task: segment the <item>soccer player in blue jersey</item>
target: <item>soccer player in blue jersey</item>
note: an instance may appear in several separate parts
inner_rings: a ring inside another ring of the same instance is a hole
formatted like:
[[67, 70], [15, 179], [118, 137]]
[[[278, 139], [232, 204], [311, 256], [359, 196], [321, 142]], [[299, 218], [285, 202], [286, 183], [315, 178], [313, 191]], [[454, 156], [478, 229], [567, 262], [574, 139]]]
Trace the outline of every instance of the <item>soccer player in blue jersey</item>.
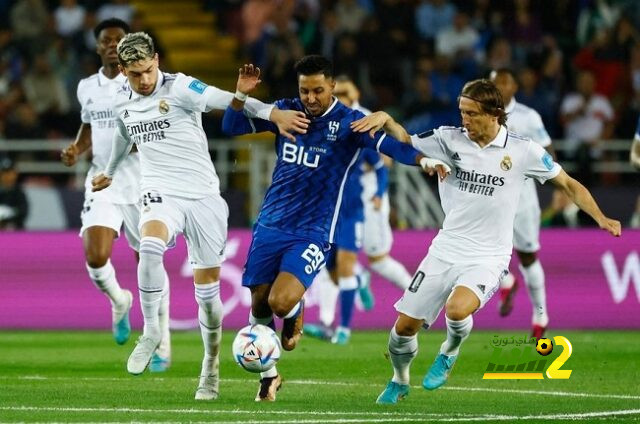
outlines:
[[[339, 216], [335, 247], [327, 262], [327, 267], [331, 272], [332, 279], [337, 282], [340, 292], [340, 323], [335, 332], [330, 328], [331, 323], [322, 322], [318, 325], [310, 324], [304, 326], [304, 331], [310, 335], [342, 345], [348, 344], [350, 337], [350, 328], [354, 310], [356, 293], [360, 291], [364, 305], [369, 304], [364, 309], [371, 309], [373, 305], [373, 298], [368, 290], [368, 282], [363, 280], [362, 274], [356, 273], [357, 255], [363, 244], [363, 235], [365, 215], [362, 195], [363, 187], [360, 180], [364, 171], [370, 169], [375, 169], [377, 182], [377, 189], [376, 196], [382, 197], [386, 191], [388, 183], [388, 172], [379, 153], [373, 150], [367, 149], [362, 151], [358, 161], [349, 175], [344, 192], [344, 197]], [[369, 293], [369, 297], [365, 298], [362, 293]]]
[[[250, 323], [267, 325], [275, 329], [273, 313], [284, 320], [281, 339], [284, 350], [293, 350], [302, 335], [304, 306], [302, 297], [320, 269], [325, 266], [326, 258], [335, 240], [339, 209], [344, 195], [345, 184], [363, 148], [375, 149], [392, 157], [402, 163], [421, 166], [431, 174], [437, 173], [443, 179], [447, 170], [443, 163], [429, 159], [407, 144], [401, 143], [381, 132], [372, 138], [367, 134], [353, 133], [349, 124], [365, 115], [341, 104], [332, 94], [334, 82], [331, 61], [321, 56], [306, 56], [296, 63], [295, 69], [298, 76], [299, 98], [278, 100], [276, 104], [278, 108], [303, 112], [310, 121], [306, 134], [296, 136], [295, 143], [276, 134], [277, 163], [253, 232], [253, 237], [243, 275], [243, 285], [250, 288], [252, 296]], [[259, 70], [250, 64], [241, 68], [235, 97], [223, 118], [223, 129], [227, 134], [238, 135], [247, 133], [276, 130], [269, 122], [247, 118], [243, 113], [244, 100], [260, 81]], [[256, 401], [274, 401], [282, 380], [275, 367], [261, 375], [260, 386]]]

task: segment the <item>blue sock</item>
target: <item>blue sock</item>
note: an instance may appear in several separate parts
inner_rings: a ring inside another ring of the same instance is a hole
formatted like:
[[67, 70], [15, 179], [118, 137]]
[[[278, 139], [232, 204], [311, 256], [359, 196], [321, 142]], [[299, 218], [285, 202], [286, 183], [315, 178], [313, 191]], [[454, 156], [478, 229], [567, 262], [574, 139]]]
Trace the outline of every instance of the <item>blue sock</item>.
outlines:
[[350, 324], [352, 320], [355, 303], [355, 298], [357, 289], [352, 289], [346, 290], [342, 289], [340, 292], [341, 312], [340, 327], [350, 328]]

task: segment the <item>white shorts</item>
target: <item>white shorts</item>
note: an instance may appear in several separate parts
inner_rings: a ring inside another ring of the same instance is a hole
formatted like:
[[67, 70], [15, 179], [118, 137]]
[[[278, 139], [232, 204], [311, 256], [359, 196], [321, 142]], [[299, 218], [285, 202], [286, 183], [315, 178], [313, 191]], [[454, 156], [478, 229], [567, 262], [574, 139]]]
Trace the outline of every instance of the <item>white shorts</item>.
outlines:
[[82, 227], [79, 234], [81, 238], [85, 230], [91, 227], [98, 226], [111, 228], [119, 235], [124, 223], [124, 232], [129, 244], [134, 251], [139, 251], [139, 241], [140, 239], [138, 225], [140, 217], [140, 211], [139, 204], [115, 204], [105, 200], [100, 196], [93, 196], [87, 193], [81, 214]]
[[365, 218], [364, 225], [364, 232], [363, 247], [367, 256], [380, 256], [388, 254], [390, 252], [393, 241], [392, 231], [389, 222], [389, 217], [390, 209], [388, 196], [386, 193], [382, 199], [382, 205], [380, 210], [375, 210], [371, 201], [365, 201], [364, 214]]
[[473, 291], [480, 301], [480, 309], [486, 304], [499, 287], [499, 281], [506, 272], [507, 263], [499, 262], [480, 264], [454, 264], [446, 262], [428, 254], [421, 263], [413, 278], [411, 285], [406, 289], [403, 295], [394, 305], [397, 311], [416, 319], [424, 320], [426, 325], [430, 325], [435, 321], [450, 295], [456, 286], [463, 286]]
[[226, 201], [218, 194], [199, 199], [190, 199], [158, 194], [160, 193], [153, 191], [144, 195], [139, 228], [149, 221], [157, 220], [162, 222], [167, 226], [169, 233], [169, 247], [174, 247], [177, 234], [184, 234], [187, 244], [189, 261], [193, 269], [203, 269], [220, 267], [225, 258], [224, 252], [227, 236], [227, 222], [229, 213]]
[[532, 253], [537, 252], [540, 248], [539, 238], [541, 213], [536, 188], [532, 180], [526, 180], [521, 194], [516, 212], [514, 223], [514, 229], [513, 244], [515, 250], [527, 253]]

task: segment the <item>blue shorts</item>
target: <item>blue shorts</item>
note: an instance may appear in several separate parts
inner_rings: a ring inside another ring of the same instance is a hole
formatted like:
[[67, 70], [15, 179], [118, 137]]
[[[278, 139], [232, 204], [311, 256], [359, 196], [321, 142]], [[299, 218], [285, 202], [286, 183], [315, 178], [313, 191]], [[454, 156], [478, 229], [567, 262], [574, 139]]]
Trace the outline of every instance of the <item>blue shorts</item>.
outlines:
[[318, 272], [323, 268], [330, 249], [330, 245], [321, 243], [313, 239], [297, 236], [260, 225], [256, 224], [253, 231], [252, 240], [242, 278], [242, 285], [246, 287], [273, 283], [280, 272], [288, 272], [294, 275], [306, 288], [310, 286]]
[[357, 252], [362, 248], [364, 224], [364, 217], [357, 214], [349, 216], [341, 214], [339, 218], [338, 225], [334, 242], [335, 247], [339, 249]]

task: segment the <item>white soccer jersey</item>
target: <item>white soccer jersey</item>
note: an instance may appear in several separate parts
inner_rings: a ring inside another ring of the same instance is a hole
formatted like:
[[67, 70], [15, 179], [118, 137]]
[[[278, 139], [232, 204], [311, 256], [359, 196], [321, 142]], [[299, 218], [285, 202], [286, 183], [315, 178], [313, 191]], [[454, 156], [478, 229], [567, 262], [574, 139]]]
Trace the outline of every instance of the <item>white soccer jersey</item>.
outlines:
[[[77, 89], [77, 97], [81, 107], [81, 118], [82, 122], [91, 126], [92, 153], [93, 153], [92, 164], [85, 181], [85, 191], [91, 192], [91, 180], [96, 173], [100, 172], [106, 167], [111, 153], [113, 134], [116, 127], [116, 117], [113, 109], [117, 91], [127, 79], [121, 74], [112, 79], [106, 78], [102, 68], [95, 74], [79, 82]], [[125, 158], [114, 177], [111, 186], [104, 190], [91, 194], [94, 198], [117, 204], [125, 204], [136, 203], [139, 198], [139, 185], [140, 167], [137, 153]]]
[[508, 261], [512, 250], [513, 224], [519, 197], [526, 177], [535, 178], [541, 183], [558, 175], [562, 169], [541, 146], [501, 127], [495, 139], [483, 148], [469, 139], [465, 129], [452, 127], [441, 128], [411, 137], [413, 146], [429, 157], [443, 161], [451, 167], [451, 174], [438, 186], [445, 217], [443, 227], [433, 241], [428, 253], [452, 263], [474, 263], [484, 260]]
[[[140, 95], [134, 92], [126, 82], [119, 91], [116, 100], [116, 111], [118, 119], [118, 127], [113, 139], [114, 153], [104, 174], [111, 175], [126, 152], [134, 142], [137, 146], [141, 162], [141, 185], [143, 193], [156, 192], [185, 198], [196, 199], [219, 193], [219, 180], [209, 156], [207, 138], [202, 126], [201, 113], [214, 109], [225, 109], [233, 98], [233, 94], [207, 85], [192, 77], [181, 74], [169, 74], [158, 71], [158, 80], [153, 93], [147, 96]], [[245, 109], [249, 116], [268, 120], [274, 105], [267, 105], [254, 99], [248, 99]]]

